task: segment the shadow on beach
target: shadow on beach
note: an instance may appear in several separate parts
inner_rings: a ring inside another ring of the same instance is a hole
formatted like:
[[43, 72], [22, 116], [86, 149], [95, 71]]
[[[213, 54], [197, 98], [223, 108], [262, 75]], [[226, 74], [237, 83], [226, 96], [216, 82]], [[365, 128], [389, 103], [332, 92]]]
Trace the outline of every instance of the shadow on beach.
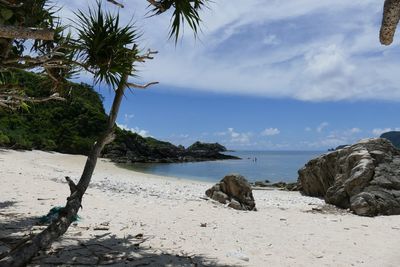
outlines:
[[10, 212], [9, 209], [13, 207], [18, 202], [14, 201], [7, 201], [3, 202], [0, 202], [0, 258], [2, 258], [1, 256], [10, 249], [14, 247], [18, 244], [23, 240], [29, 237], [29, 233], [39, 230], [37, 225], [38, 221], [38, 217], [27, 216], [24, 214]]
[[150, 248], [141, 247], [146, 241], [146, 237], [140, 238], [129, 236], [121, 238], [106, 233], [89, 239], [85, 239], [75, 238], [71, 239], [63, 238], [66, 243], [72, 243], [69, 245], [62, 245], [58, 247], [56, 244], [44, 254], [35, 258], [32, 262], [32, 266], [38, 265], [43, 266], [139, 266], [213, 266], [217, 267], [228, 266], [219, 264], [213, 259], [208, 258], [201, 255], [170, 254], [156, 251]]
[[[178, 254], [165, 253], [158, 249], [154, 249], [145, 244], [150, 237], [140, 234], [134, 236], [130, 235], [121, 238], [113, 235], [109, 232], [98, 234], [96, 231], [85, 229], [75, 225], [70, 227], [67, 235], [52, 245], [52, 247], [36, 256], [28, 266], [134, 266], [208, 266], [219, 267], [228, 266], [217, 263], [217, 260], [201, 255], [190, 255], [186, 254], [182, 251]], [[45, 228], [45, 225], [39, 225], [39, 217], [30, 217], [23, 214], [7, 212], [7, 209], [13, 206], [16, 202], [7, 201], [9, 202], [0, 202], [0, 258], [5, 255], [8, 251], [30, 237], [31, 233], [37, 233]], [[93, 236], [89, 238], [84, 238], [80, 236], [82, 231], [93, 231]]]

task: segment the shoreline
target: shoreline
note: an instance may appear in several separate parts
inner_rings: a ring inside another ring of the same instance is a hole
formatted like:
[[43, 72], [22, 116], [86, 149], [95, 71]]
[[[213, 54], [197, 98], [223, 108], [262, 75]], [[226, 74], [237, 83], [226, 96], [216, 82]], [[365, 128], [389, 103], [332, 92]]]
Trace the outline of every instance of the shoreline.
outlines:
[[[125, 170], [104, 159], [100, 159], [96, 168], [91, 185], [83, 198], [83, 209], [78, 213], [83, 219], [71, 226], [67, 233], [47, 251], [48, 255], [37, 257], [31, 266], [59, 263], [70, 264], [94, 264], [105, 255], [114, 255], [109, 260], [116, 265], [139, 264], [154, 266], [192, 266], [195, 262], [200, 266], [308, 266], [312, 265], [345, 266], [396, 266], [400, 260], [396, 248], [400, 243], [400, 216], [360, 217], [347, 212], [328, 208], [321, 199], [302, 196], [297, 192], [289, 192], [277, 190], [253, 190], [258, 212], [237, 211], [203, 198], [205, 190], [214, 183], [192, 181]], [[68, 186], [64, 181], [64, 176], [69, 176], [76, 181], [82, 171], [86, 157], [82, 156], [36, 151], [25, 151], [0, 150], [1, 185], [0, 190], [0, 240], [22, 237], [31, 231], [36, 232], [44, 227], [35, 224], [34, 219], [44, 215], [54, 206], [64, 205], [69, 192]], [[0, 241], [0, 254], [7, 248]]]

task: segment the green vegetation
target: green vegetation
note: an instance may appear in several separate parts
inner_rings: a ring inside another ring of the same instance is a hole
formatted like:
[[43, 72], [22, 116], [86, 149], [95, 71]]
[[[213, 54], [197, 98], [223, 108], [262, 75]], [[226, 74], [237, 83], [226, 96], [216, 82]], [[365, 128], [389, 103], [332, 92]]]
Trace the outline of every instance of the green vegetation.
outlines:
[[[67, 101], [49, 101], [35, 104], [31, 103], [26, 107], [14, 112], [0, 109], [0, 146], [15, 149], [33, 149], [62, 152], [72, 154], [88, 154], [93, 144], [106, 127], [108, 118], [103, 107], [101, 96], [93, 90], [91, 86], [84, 84], [69, 83], [62, 95]], [[105, 157], [110, 158], [114, 161], [123, 163], [138, 162], [179, 162], [224, 159], [230, 159], [234, 157], [218, 153], [227, 149], [220, 144], [208, 144], [197, 142], [187, 149], [181, 146], [176, 146], [168, 142], [158, 140], [152, 137], [145, 138], [137, 134], [116, 127], [114, 141], [106, 146], [101, 154]], [[38, 97], [51, 94], [52, 83], [42, 76], [28, 72], [19, 71], [12, 74], [14, 79], [23, 86], [27, 95], [33, 97]]]
[[[97, 137], [105, 128], [107, 117], [103, 108], [101, 96], [97, 93], [88, 85], [83, 84], [69, 83], [62, 94], [68, 100], [64, 102], [58, 101], [50, 101], [43, 103], [31, 104], [25, 109], [20, 109], [15, 112], [11, 112], [0, 109], [0, 145], [17, 149], [29, 149], [52, 150], [60, 152], [75, 154], [87, 154]], [[51, 94], [51, 85], [50, 81], [36, 74], [20, 71], [13, 74], [14, 78], [17, 79], [19, 84], [23, 86], [28, 96], [39, 97]]]

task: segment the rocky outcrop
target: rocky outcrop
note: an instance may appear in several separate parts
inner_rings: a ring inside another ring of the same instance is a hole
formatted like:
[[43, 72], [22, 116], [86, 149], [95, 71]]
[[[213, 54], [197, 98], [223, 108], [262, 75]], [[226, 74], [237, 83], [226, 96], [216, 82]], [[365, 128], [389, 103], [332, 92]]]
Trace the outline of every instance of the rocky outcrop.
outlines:
[[254, 197], [253, 196], [251, 186], [248, 182], [243, 176], [236, 174], [231, 174], [226, 176], [218, 183], [211, 188], [206, 191], [206, 195], [211, 198], [223, 204], [228, 204], [229, 207], [239, 210], [256, 210]]
[[304, 194], [311, 196], [324, 197], [326, 202], [342, 208], [349, 208], [356, 214], [365, 216], [386, 215], [400, 214], [400, 150], [396, 149], [388, 140], [380, 138], [362, 140], [358, 143], [321, 156], [310, 161], [303, 168], [299, 170], [299, 183]]
[[219, 152], [226, 151], [226, 148], [218, 143], [212, 144], [197, 142], [188, 148], [186, 149], [182, 146], [176, 146], [168, 142], [161, 141], [151, 137], [145, 138], [137, 134], [127, 131], [118, 129], [115, 140], [104, 148], [102, 156], [118, 163], [133, 163], [137, 162], [148, 163], [163, 163], [186, 162], [190, 162], [214, 160], [233, 159], [238, 159], [237, 157], [223, 154]]
[[196, 142], [187, 148], [187, 152], [198, 153], [218, 153], [227, 151], [227, 149], [225, 147], [218, 143], [203, 143], [198, 141]]

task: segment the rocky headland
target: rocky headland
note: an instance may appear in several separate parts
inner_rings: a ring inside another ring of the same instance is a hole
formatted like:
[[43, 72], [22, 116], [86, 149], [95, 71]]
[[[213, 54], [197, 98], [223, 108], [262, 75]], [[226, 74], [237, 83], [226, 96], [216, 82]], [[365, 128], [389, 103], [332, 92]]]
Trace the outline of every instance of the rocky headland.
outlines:
[[151, 137], [145, 138], [139, 135], [124, 130], [120, 130], [115, 140], [110, 144], [105, 147], [102, 153], [102, 157], [108, 158], [117, 163], [168, 163], [189, 162], [206, 161], [232, 159], [240, 159], [237, 157], [221, 153], [228, 151], [225, 147], [217, 143], [208, 143], [196, 142], [192, 145], [186, 148], [182, 146], [177, 146], [165, 141], [161, 141]]

